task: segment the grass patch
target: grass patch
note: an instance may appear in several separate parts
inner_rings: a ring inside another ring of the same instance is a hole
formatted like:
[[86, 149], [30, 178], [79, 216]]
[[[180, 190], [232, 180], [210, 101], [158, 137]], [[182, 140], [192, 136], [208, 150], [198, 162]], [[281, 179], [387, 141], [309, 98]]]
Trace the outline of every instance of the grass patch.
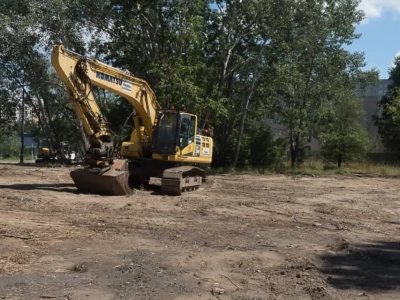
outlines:
[[19, 161], [20, 159], [19, 155], [18, 157], [8, 157], [4, 158], [4, 157], [0, 159], [2, 161]]
[[400, 166], [396, 165], [383, 164], [368, 162], [356, 162], [343, 164], [341, 168], [339, 168], [335, 165], [329, 164], [324, 164], [324, 162], [320, 160], [306, 160], [302, 166], [294, 169], [290, 168], [290, 162], [287, 162], [282, 168], [276, 169], [263, 169], [265, 170], [250, 167], [233, 169], [229, 168], [212, 169], [212, 174], [226, 174], [241, 175], [248, 174], [257, 175], [274, 174], [297, 175], [313, 175], [318, 176], [341, 175], [353, 175], [357, 174], [367, 176], [383, 177], [400, 178]]

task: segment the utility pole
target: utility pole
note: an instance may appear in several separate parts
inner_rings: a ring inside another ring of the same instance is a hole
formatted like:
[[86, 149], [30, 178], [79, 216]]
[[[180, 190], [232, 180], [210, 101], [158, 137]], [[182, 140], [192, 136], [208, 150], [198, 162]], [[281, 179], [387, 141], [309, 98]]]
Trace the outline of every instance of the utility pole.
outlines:
[[21, 117], [21, 142], [20, 159], [20, 164], [23, 164], [24, 162], [24, 125], [25, 113], [25, 109], [24, 92], [24, 86], [23, 84], [22, 95], [22, 100]]

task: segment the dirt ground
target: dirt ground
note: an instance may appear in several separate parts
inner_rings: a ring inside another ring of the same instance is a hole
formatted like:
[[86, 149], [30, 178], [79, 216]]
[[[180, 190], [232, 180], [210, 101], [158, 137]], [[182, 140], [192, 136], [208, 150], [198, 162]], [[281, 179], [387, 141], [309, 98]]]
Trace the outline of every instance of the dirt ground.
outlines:
[[138, 191], [130, 197], [108, 197], [78, 194], [69, 176], [69, 168], [40, 168], [36, 166], [24, 166], [0, 165], [0, 299], [67, 299], [71, 300], [146, 299], [200, 300], [217, 299], [251, 300], [274, 299], [400, 299], [400, 238], [400, 181], [395, 179], [348, 177], [311, 177], [231, 175], [210, 177], [210, 181], [199, 190], [175, 197], [157, 194], [158, 181], [150, 190]]

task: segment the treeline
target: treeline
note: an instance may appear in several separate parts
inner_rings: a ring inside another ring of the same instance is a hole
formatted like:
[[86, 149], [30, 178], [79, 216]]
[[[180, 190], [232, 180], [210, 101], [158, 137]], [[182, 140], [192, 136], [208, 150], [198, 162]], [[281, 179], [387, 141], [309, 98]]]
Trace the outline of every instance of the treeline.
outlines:
[[[32, 109], [39, 123], [29, 125], [30, 132], [56, 145], [65, 140], [79, 145], [82, 129], [61, 82], [57, 77], [49, 62], [49, 52], [54, 44], [64, 43], [65, 47], [79, 53], [92, 56], [120, 68], [130, 70], [135, 76], [145, 79], [155, 91], [161, 105], [180, 107], [197, 114], [213, 125], [215, 134], [214, 165], [225, 167], [243, 166], [249, 164], [258, 167], [274, 167], [282, 163], [288, 148], [292, 167], [301, 164], [307, 140], [313, 135], [322, 144], [324, 157], [340, 166], [342, 162], [359, 158], [368, 150], [368, 135], [361, 122], [363, 110], [361, 100], [354, 97], [356, 83], [367, 84], [375, 82], [379, 77], [375, 70], [362, 71], [366, 64], [362, 53], [351, 53], [344, 48], [359, 37], [355, 32], [355, 26], [363, 20], [365, 14], [357, 9], [359, 0], [255, 0], [251, 1], [161, 0], [131, 1], [63, 0], [1, 0], [0, 6], [0, 100], [3, 106], [8, 103], [20, 105], [23, 90], [26, 102]], [[133, 125], [130, 117], [132, 109], [125, 100], [96, 89], [99, 103], [103, 109], [113, 132], [128, 140]], [[268, 118], [286, 129], [277, 140], [266, 124]], [[14, 129], [4, 125], [3, 136]]]

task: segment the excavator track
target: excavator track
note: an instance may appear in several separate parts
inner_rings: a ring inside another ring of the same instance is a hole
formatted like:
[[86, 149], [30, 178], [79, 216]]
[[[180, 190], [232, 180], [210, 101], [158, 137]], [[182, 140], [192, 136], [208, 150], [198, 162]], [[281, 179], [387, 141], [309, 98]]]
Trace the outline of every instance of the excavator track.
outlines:
[[161, 180], [161, 188], [163, 193], [176, 195], [180, 195], [184, 192], [197, 190], [201, 185], [202, 183], [206, 182], [206, 175], [205, 171], [199, 168], [190, 166], [181, 166], [164, 170]]

